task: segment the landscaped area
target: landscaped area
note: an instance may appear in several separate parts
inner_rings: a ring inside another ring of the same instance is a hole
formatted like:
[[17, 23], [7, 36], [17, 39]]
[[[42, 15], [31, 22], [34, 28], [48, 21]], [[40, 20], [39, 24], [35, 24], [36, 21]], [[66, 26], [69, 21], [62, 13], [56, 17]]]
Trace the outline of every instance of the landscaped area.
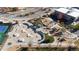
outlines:
[[79, 24], [77, 24], [75, 25], [70, 26], [74, 29], [79, 30]]
[[44, 43], [52, 43], [54, 41], [54, 37], [52, 36], [47, 35], [49, 34], [45, 34], [45, 39]]

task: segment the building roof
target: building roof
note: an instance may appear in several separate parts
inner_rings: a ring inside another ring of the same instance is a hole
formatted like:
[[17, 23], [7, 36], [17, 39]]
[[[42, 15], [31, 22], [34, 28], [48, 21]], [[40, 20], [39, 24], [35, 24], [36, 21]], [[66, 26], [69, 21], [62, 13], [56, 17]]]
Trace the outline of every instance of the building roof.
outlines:
[[65, 8], [60, 8], [58, 9], [55, 10], [63, 13], [67, 13], [69, 10]]
[[58, 8], [60, 9], [56, 9], [56, 11], [61, 12], [65, 14], [69, 15], [73, 17], [79, 17], [79, 9], [73, 8], [69, 9], [71, 8], [67, 9], [69, 8]]
[[68, 15], [76, 17], [79, 17], [79, 12], [72, 12], [68, 14]]

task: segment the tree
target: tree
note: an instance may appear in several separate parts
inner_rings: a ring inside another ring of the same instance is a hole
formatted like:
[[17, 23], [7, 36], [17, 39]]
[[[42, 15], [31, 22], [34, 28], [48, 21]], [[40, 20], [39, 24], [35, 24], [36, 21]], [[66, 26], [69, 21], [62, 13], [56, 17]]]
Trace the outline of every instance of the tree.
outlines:
[[47, 35], [49, 34], [45, 34], [45, 41], [43, 42], [48, 43], [52, 43], [54, 41], [54, 37], [52, 36]]
[[79, 30], [79, 24], [75, 24], [77, 25], [71, 25], [72, 28], [75, 29]]

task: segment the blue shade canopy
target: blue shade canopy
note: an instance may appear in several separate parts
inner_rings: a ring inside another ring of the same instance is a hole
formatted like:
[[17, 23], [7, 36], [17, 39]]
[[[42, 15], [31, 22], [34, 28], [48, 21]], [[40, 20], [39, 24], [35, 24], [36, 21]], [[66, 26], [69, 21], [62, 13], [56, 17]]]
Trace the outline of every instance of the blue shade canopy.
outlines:
[[0, 25], [0, 31], [1, 33], [5, 33], [7, 31], [8, 27], [9, 26]]

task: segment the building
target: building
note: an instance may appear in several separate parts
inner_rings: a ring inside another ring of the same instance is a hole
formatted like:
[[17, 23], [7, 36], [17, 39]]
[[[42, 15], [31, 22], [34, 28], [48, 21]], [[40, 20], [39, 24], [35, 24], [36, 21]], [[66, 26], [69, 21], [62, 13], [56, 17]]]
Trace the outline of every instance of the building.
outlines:
[[52, 19], [54, 19], [54, 21], [58, 21], [59, 19], [60, 22], [64, 22], [66, 24], [70, 24], [77, 21], [78, 19], [79, 21], [79, 9], [75, 8], [58, 8], [57, 10], [56, 8], [53, 14], [51, 14]]

